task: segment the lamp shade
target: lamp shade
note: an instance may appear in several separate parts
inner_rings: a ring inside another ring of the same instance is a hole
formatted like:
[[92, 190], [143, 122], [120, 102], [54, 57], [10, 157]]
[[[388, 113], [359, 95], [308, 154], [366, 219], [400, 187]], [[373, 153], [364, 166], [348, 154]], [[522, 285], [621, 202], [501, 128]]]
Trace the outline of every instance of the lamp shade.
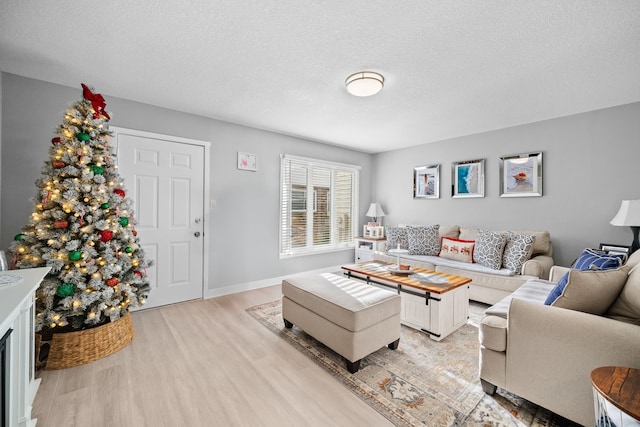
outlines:
[[366, 215], [368, 217], [376, 218], [385, 216], [385, 214], [380, 204], [376, 203], [371, 203]]
[[615, 216], [610, 222], [612, 225], [619, 226], [640, 226], [640, 200], [622, 200], [619, 210]]

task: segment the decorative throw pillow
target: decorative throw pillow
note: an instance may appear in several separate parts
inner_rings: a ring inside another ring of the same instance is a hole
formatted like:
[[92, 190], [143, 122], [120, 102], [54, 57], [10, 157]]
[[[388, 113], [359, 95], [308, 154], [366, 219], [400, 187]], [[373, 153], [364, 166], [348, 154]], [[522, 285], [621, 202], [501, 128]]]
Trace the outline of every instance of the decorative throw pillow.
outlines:
[[611, 318], [636, 325], [640, 325], [640, 268], [636, 265], [629, 273], [627, 280], [622, 290], [616, 299], [608, 309], [605, 315]]
[[392, 227], [386, 226], [387, 242], [387, 249], [398, 249], [398, 244], [401, 249], [408, 249], [408, 238], [407, 231], [406, 227]]
[[522, 265], [530, 258], [536, 237], [532, 235], [520, 234], [509, 232], [503, 255], [502, 264], [503, 266], [511, 271], [515, 274], [521, 274]]
[[485, 230], [478, 230], [478, 236], [474, 250], [473, 257], [476, 263], [497, 270], [501, 269], [503, 252], [507, 239], [507, 235], [503, 233], [497, 233]]
[[407, 226], [408, 244], [409, 255], [422, 255], [437, 256], [439, 249], [439, 225], [435, 225], [431, 226]]
[[550, 305], [554, 306], [599, 315], [604, 314], [609, 306], [613, 303], [620, 293], [628, 277], [629, 269], [626, 265], [617, 269], [602, 270], [598, 271], [588, 270], [583, 271], [579, 270], [572, 270], [567, 273], [568, 276], [566, 285], [563, 290], [562, 294]]
[[[576, 270], [585, 271], [589, 270], [593, 271], [614, 269], [619, 267], [624, 263], [625, 255], [610, 255], [587, 248], [586, 247], [571, 268]], [[558, 282], [549, 294], [545, 301], [545, 305], [552, 305], [563, 293], [568, 281], [569, 273], [566, 273]]]
[[475, 241], [463, 240], [445, 237], [441, 239], [441, 248], [438, 256], [445, 258], [469, 263], [473, 263], [473, 252], [475, 244]]

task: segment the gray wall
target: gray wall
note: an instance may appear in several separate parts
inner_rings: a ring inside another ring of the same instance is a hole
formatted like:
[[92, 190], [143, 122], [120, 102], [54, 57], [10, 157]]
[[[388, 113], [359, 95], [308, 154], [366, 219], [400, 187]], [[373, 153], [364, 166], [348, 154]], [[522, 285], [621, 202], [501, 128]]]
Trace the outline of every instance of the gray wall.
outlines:
[[[211, 198], [217, 200], [217, 207], [210, 214], [210, 264], [209, 291], [249, 282], [258, 281], [297, 272], [333, 266], [353, 261], [353, 250], [280, 260], [278, 256], [279, 192], [279, 155], [283, 153], [353, 164], [362, 166], [360, 183], [361, 221], [366, 220], [365, 213], [370, 201], [373, 159], [371, 155], [255, 129], [112, 97], [103, 92], [107, 102], [107, 109], [112, 115], [111, 125], [121, 127], [177, 136], [211, 141]], [[80, 81], [76, 89], [5, 73], [2, 76], [2, 182], [1, 195], [2, 201], [0, 247], [5, 249], [32, 211], [32, 203], [29, 199], [36, 193], [34, 182], [40, 175], [40, 170], [49, 153], [50, 141], [56, 126], [61, 123], [64, 110], [81, 98]], [[237, 170], [237, 151], [255, 153], [258, 158], [258, 173]]]
[[[553, 240], [556, 264], [567, 265], [586, 247], [596, 247], [600, 242], [630, 245], [633, 236], [628, 227], [616, 227], [609, 224], [624, 199], [640, 199], [640, 102], [627, 105], [442, 141], [375, 155], [374, 199], [381, 203], [388, 215], [384, 219], [385, 225], [410, 224], [455, 224], [492, 229], [521, 229], [548, 230]], [[543, 196], [528, 198], [499, 198], [500, 156], [536, 151], [543, 151]], [[485, 158], [485, 198], [451, 199], [451, 162]], [[412, 175], [414, 166], [440, 164], [440, 199], [412, 199]]]

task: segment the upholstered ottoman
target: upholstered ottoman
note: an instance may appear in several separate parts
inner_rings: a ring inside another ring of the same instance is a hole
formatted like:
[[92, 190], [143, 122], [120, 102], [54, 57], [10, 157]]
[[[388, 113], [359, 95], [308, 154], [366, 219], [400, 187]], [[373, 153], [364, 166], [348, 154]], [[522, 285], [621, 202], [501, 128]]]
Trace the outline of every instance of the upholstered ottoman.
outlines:
[[288, 329], [295, 325], [345, 358], [348, 371], [354, 373], [359, 370], [361, 359], [386, 345], [395, 350], [398, 346], [400, 335], [400, 296], [393, 292], [375, 287], [340, 275], [324, 274], [303, 276], [282, 280], [283, 299], [282, 312], [285, 325]]

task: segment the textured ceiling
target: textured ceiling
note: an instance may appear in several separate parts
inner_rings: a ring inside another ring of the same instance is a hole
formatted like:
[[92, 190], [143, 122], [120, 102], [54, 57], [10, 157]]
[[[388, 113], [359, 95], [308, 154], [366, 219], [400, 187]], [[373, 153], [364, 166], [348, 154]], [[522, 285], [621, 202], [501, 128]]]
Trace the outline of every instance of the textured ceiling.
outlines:
[[[49, 1], [45, 0], [1, 0], [0, 5], [0, 70], [77, 88], [84, 81], [106, 96], [114, 96], [369, 152], [378, 152], [640, 101], [640, 0], [548, 0], [488, 1], [416, 0], [390, 1], [362, 0], [172, 0]], [[384, 90], [371, 98], [350, 97], [344, 87], [345, 77], [360, 69], [381, 72], [386, 78]]]

